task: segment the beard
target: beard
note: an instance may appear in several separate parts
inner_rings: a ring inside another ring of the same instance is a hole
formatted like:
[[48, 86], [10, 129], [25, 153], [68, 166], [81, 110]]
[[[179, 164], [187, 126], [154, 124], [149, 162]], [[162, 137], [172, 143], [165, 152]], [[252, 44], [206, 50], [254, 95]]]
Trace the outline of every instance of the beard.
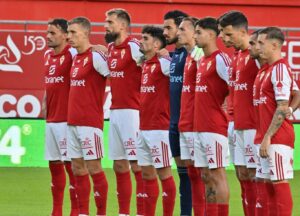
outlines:
[[174, 44], [178, 42], [178, 37], [174, 37], [173, 39], [167, 40], [167, 45], [169, 45]]
[[106, 43], [108, 43], [115, 42], [117, 38], [118, 38], [120, 34], [118, 33], [112, 32], [108, 32], [105, 34], [105, 38], [104, 36]]

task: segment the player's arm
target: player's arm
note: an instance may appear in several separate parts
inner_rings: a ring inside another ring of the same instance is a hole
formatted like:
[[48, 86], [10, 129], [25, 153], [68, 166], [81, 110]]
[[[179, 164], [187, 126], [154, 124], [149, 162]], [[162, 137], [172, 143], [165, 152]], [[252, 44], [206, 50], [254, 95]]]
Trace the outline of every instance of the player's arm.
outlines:
[[275, 94], [275, 98], [277, 105], [276, 109], [271, 122], [267, 131], [264, 136], [263, 141], [262, 141], [259, 153], [262, 158], [266, 158], [270, 155], [268, 155], [268, 150], [271, 143], [271, 139], [281, 126], [285, 119], [289, 109], [289, 100], [291, 92], [292, 79], [291, 78], [288, 72], [286, 65], [281, 64], [276, 67], [273, 68], [271, 76], [271, 81], [273, 85], [273, 89]]
[[102, 52], [92, 52], [93, 56], [93, 65], [96, 71], [101, 75], [105, 77], [109, 77], [110, 73], [107, 62], [106, 55]]
[[45, 91], [43, 96], [42, 103], [42, 110], [41, 110], [43, 118], [45, 118], [46, 120], [47, 114], [47, 106], [46, 99], [47, 95], [46, 97], [46, 91]]
[[292, 99], [289, 105], [289, 109], [287, 114], [287, 118], [289, 118], [292, 114], [295, 111], [299, 108], [300, 104], [300, 92], [297, 84], [294, 80], [293, 83], [293, 89], [291, 93], [291, 97]]
[[171, 59], [168, 57], [163, 57], [159, 59], [162, 73], [166, 76], [170, 76], [170, 67]]
[[96, 45], [92, 45], [92, 51], [101, 52], [105, 53], [106, 55], [108, 52], [108, 48], [107, 47], [103, 45], [98, 44]]
[[140, 45], [138, 41], [137, 40], [133, 40], [128, 43], [130, 47], [131, 52], [131, 56], [134, 61], [136, 62], [137, 66], [138, 66], [142, 67], [141, 66], [144, 60], [144, 56], [142, 52], [141, 54], [140, 47]]
[[229, 74], [230, 60], [229, 58], [226, 54], [222, 53], [221, 53], [216, 56], [216, 70], [220, 78], [224, 80], [228, 85], [229, 82]]

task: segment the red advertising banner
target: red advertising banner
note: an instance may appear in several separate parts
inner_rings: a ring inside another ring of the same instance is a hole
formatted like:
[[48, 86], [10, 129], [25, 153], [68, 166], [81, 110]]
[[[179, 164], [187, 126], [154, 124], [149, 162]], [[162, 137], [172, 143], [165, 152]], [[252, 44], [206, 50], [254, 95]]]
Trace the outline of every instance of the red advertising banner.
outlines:
[[[41, 33], [7, 32], [0, 32], [0, 118], [41, 118], [41, 104], [43, 96], [44, 82], [44, 74], [43, 57], [44, 53], [47, 48], [45, 34]], [[296, 39], [288, 38], [285, 43], [283, 49], [283, 54], [287, 59], [293, 71], [294, 79], [297, 83], [300, 87], [300, 38]], [[109, 109], [111, 102], [110, 88], [107, 85], [106, 92], [106, 98], [104, 106], [105, 110], [105, 118], [109, 118]], [[91, 38], [92, 44], [103, 44], [103, 35], [99, 34], [92, 34]], [[296, 122], [300, 122], [300, 111], [296, 111], [292, 118]]]

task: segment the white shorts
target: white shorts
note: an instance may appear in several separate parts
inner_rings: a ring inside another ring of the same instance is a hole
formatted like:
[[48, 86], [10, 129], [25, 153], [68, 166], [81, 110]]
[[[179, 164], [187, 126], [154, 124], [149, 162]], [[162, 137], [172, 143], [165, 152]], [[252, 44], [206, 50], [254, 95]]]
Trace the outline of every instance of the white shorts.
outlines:
[[103, 140], [103, 133], [101, 129], [93, 127], [83, 126], [74, 126], [68, 125], [67, 137], [68, 137], [67, 151], [69, 159], [70, 158], [84, 158], [84, 160], [94, 160], [96, 159], [103, 158], [104, 153]]
[[67, 157], [67, 123], [65, 122], [62, 122], [58, 123], [46, 123], [46, 134], [45, 139], [46, 137], [45, 144], [45, 159], [51, 161], [58, 161], [56, 160], [65, 161], [70, 161], [70, 158]]
[[139, 111], [131, 109], [120, 109], [116, 110], [111, 110], [110, 113], [109, 141], [109, 158], [112, 160], [120, 160], [124, 159], [131, 160], [137, 160], [136, 153], [136, 149], [137, 137], [139, 130]]
[[269, 156], [268, 160], [269, 164], [269, 168], [270, 176], [271, 181], [278, 181], [282, 180], [293, 179], [293, 155], [294, 149], [288, 146], [280, 144], [271, 144], [268, 151]]
[[194, 132], [180, 132], [180, 145], [181, 159], [184, 160], [194, 160]]
[[235, 154], [234, 156], [235, 142], [235, 138], [236, 140], [235, 136], [234, 127], [234, 122], [232, 121], [230, 121], [228, 125], [228, 141], [230, 156], [232, 164], [234, 162]]
[[256, 177], [259, 178], [266, 179], [270, 179], [270, 175], [269, 162], [268, 158], [261, 158], [259, 155], [259, 149], [261, 145], [260, 144], [256, 144], [256, 157], [257, 161], [256, 166]]
[[172, 156], [169, 143], [169, 131], [165, 130], [142, 130], [139, 134], [139, 141], [137, 145], [137, 151], [138, 165], [143, 166], [148, 166], [152, 165], [156, 168], [170, 167], [172, 164]]
[[254, 140], [256, 132], [256, 130], [254, 129], [248, 129], [246, 130], [235, 130], [235, 136], [236, 140], [234, 155], [234, 164], [240, 166], [245, 166], [248, 168], [256, 168], [256, 158]]
[[229, 155], [228, 138], [223, 135], [215, 133], [207, 132], [197, 132], [195, 133], [194, 142], [194, 155], [195, 167], [207, 167], [211, 169], [219, 168], [228, 166], [229, 162]]

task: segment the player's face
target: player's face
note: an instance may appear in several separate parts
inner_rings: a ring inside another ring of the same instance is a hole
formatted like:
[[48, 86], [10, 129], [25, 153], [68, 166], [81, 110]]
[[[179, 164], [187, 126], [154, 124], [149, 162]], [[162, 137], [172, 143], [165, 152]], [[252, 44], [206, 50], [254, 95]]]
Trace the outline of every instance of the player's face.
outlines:
[[195, 33], [194, 36], [196, 43], [197, 46], [202, 48], [205, 47], [208, 42], [209, 38], [209, 32], [201, 27], [197, 25], [195, 29]]
[[178, 29], [178, 28], [175, 23], [173, 19], [166, 19], [165, 21], [164, 19], [163, 30], [164, 28], [163, 34], [165, 37], [167, 41], [167, 44], [172, 44], [177, 42], [178, 41], [177, 34], [176, 36]]
[[225, 45], [226, 43], [228, 47], [229, 46], [233, 46], [237, 49], [240, 49], [241, 44], [240, 40], [242, 32], [240, 28], [233, 28], [233, 26], [232, 25], [228, 25], [222, 29], [222, 39]]
[[123, 28], [122, 23], [123, 22], [119, 19], [118, 19], [116, 14], [111, 14], [113, 15], [108, 15], [106, 18], [104, 27], [105, 27], [106, 32], [105, 37], [106, 42], [108, 43], [113, 42], [119, 37], [121, 29]]
[[266, 60], [270, 58], [271, 55], [272, 57], [273, 49], [272, 42], [266, 38], [268, 36], [265, 34], [259, 34], [258, 36], [257, 43], [258, 43], [257, 47], [259, 55], [259, 57]]
[[189, 21], [184, 21], [179, 25], [179, 29], [177, 33], [178, 38], [178, 42], [182, 45], [186, 45], [190, 43], [196, 39], [192, 38], [194, 37], [194, 28], [191, 22]]
[[259, 57], [259, 53], [257, 47], [257, 37], [255, 35], [251, 35], [250, 38], [249, 43], [250, 45], [248, 49], [249, 49], [250, 56], [254, 59], [258, 59]]
[[150, 35], [146, 33], [141, 35], [143, 36], [142, 37], [140, 41], [140, 50], [143, 54], [147, 54], [153, 52], [154, 52], [155, 46], [155, 42], [154, 38]]
[[88, 38], [88, 34], [87, 30], [86, 30], [80, 25], [75, 23], [68, 26], [68, 41], [71, 46], [75, 48], [79, 47], [84, 43], [85, 43]]
[[53, 48], [59, 47], [59, 46], [67, 40], [67, 34], [63, 32], [60, 28], [54, 25], [48, 25], [46, 39], [47, 37], [47, 43], [48, 47]]
[[222, 41], [225, 46], [225, 47], [229, 48], [233, 46], [228, 40], [226, 42], [223, 30], [223, 27], [220, 25], [218, 25], [218, 28], [220, 32], [219, 37], [220, 37]]

